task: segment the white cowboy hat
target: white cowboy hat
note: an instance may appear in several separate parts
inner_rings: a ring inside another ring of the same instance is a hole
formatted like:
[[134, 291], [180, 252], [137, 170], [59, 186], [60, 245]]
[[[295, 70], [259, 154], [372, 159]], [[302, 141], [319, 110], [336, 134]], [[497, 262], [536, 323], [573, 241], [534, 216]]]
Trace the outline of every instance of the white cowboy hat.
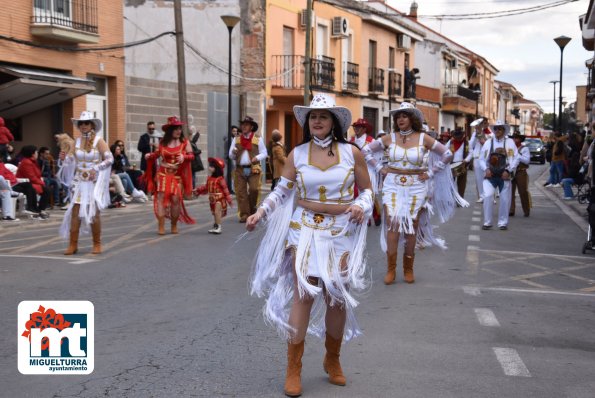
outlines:
[[351, 112], [346, 108], [341, 106], [337, 106], [334, 98], [327, 94], [320, 93], [313, 96], [310, 106], [294, 106], [293, 110], [296, 118], [301, 127], [303, 128], [308, 114], [311, 110], [320, 109], [328, 110], [330, 112], [338, 119], [342, 129], [342, 133], [346, 133], [350, 126], [352, 117]]
[[493, 131], [495, 131], [497, 127], [503, 127], [505, 131], [505, 135], [508, 136], [509, 134], [510, 126], [501, 120], [496, 120], [496, 122], [491, 126]]
[[484, 118], [481, 118], [477, 119], [470, 123], [470, 127], [475, 127], [482, 123], [484, 120]]
[[74, 127], [78, 127], [78, 122], [83, 121], [91, 121], [94, 125], [95, 132], [98, 133], [102, 130], [102, 123], [101, 119], [95, 118], [92, 112], [90, 111], [83, 111], [78, 119], [74, 118], [71, 118], [72, 124], [73, 122]]
[[399, 113], [406, 113], [415, 117], [422, 123], [424, 122], [424, 118], [423, 113], [412, 104], [408, 102], [402, 102], [399, 108], [390, 111], [389, 113], [391, 117]]

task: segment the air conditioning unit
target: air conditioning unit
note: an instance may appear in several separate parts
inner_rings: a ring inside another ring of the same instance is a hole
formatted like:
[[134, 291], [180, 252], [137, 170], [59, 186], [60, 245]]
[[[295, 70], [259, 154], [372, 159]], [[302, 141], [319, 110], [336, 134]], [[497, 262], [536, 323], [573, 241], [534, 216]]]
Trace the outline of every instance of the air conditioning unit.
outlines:
[[348, 37], [348, 33], [349, 27], [348, 20], [344, 17], [333, 17], [332, 30], [332, 37], [337, 37], [341, 38], [344, 37]]
[[[299, 24], [300, 28], [305, 29], [306, 29], [307, 25], [307, 9], [303, 9], [299, 14]], [[313, 27], [314, 25], [314, 12], [315, 11], [311, 10], [311, 22], [310, 26]]]
[[405, 50], [409, 50], [411, 47], [411, 37], [407, 35], [403, 34], [398, 35], [397, 44], [398, 49]]

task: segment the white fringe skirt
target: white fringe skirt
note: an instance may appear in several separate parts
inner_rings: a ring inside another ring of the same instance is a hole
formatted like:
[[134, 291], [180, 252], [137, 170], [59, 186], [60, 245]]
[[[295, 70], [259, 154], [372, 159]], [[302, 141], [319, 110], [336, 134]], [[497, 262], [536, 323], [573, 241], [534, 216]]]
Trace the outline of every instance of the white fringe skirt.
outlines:
[[[347, 316], [343, 340], [347, 341], [362, 333], [355, 318], [354, 309], [358, 304], [353, 294], [363, 290], [367, 285], [365, 274], [365, 260], [363, 256], [367, 227], [349, 222], [349, 214], [333, 215], [313, 212], [298, 206], [292, 215], [287, 236], [285, 253], [277, 281], [270, 291], [264, 309], [265, 319], [276, 327], [279, 332], [284, 338], [289, 339], [293, 328], [288, 324], [289, 313], [293, 298], [294, 285], [293, 272], [297, 277], [298, 293], [300, 297], [308, 296], [314, 299], [308, 332], [322, 338], [325, 333], [325, 317], [326, 303], [324, 297], [325, 291], [331, 306], [338, 305], [345, 308]], [[312, 278], [317, 278], [317, 284], [312, 284]]]

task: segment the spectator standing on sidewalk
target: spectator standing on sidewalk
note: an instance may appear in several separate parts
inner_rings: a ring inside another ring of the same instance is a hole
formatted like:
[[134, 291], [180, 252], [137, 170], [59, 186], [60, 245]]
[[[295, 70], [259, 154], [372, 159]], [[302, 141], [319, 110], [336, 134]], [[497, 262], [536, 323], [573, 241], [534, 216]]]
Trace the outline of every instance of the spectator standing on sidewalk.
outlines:
[[550, 176], [545, 186], [548, 187], [560, 187], [560, 184], [562, 177], [563, 179], [565, 163], [567, 159], [567, 152], [566, 147], [567, 136], [563, 135], [557, 132], [552, 143], [552, 156], [550, 166]]
[[530, 163], [530, 149], [526, 146], [522, 144], [525, 140], [526, 137], [519, 132], [515, 132], [512, 136], [518, 151], [519, 161], [514, 177], [511, 184], [512, 191], [511, 198], [511, 204], [509, 212], [509, 216], [515, 216], [515, 211], [516, 191], [518, 187], [518, 190], [523, 212], [525, 217], [529, 217], [530, 213], [530, 209], [532, 206], [532, 202], [529, 190], [529, 179], [527, 171]]

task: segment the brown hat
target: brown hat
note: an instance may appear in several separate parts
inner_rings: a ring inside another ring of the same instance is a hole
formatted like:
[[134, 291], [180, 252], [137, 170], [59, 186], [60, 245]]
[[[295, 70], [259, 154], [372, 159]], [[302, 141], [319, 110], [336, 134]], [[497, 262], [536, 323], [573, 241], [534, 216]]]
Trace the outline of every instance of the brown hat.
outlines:
[[239, 122], [240, 124], [240, 125], [244, 123], [250, 123], [252, 126], [252, 131], [255, 132], [257, 131], [259, 126], [258, 125], [254, 120], [253, 118], [249, 116], [245, 116], [244, 119]]

